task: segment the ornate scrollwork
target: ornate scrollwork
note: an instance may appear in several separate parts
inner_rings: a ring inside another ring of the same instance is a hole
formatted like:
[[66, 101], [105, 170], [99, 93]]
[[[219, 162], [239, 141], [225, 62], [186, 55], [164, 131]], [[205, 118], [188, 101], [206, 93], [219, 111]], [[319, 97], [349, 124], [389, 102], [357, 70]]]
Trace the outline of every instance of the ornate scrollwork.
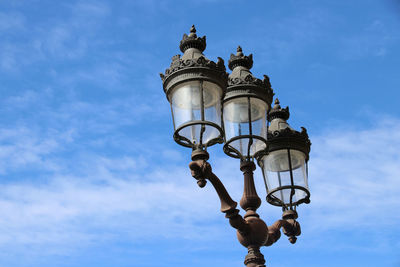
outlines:
[[228, 80], [228, 84], [229, 86], [236, 85], [247, 84], [245, 85], [251, 84], [256, 85], [262, 87], [269, 88], [265, 85], [267, 84], [261, 80], [257, 78], [256, 78], [250, 74], [246, 75], [248, 76], [243, 77], [239, 77], [229, 78]]
[[269, 131], [267, 134], [267, 142], [270, 150], [274, 150], [283, 148], [287, 147], [288, 148], [297, 149], [304, 152], [308, 156], [310, 151], [311, 143], [309, 137], [305, 128], [303, 126], [301, 132], [292, 129], [288, 127], [280, 130], [273, 131], [273, 132]]
[[229, 100], [230, 99], [238, 96], [243, 93], [248, 95], [248, 96], [261, 98], [267, 103], [268, 107], [272, 101], [272, 98], [274, 94], [271, 85], [269, 78], [266, 74], [263, 80], [256, 78], [250, 71], [253, 64], [253, 57], [251, 53], [248, 57], [244, 55], [241, 47], [239, 45], [236, 55], [232, 54], [228, 62], [228, 66], [232, 71], [228, 78], [228, 87], [226, 91], [227, 94], [225, 100]]
[[283, 129], [271, 132], [268, 132], [267, 136], [268, 140], [270, 138], [284, 137], [295, 138], [309, 139], [306, 128], [302, 127], [300, 128], [302, 129], [301, 132], [299, 132], [288, 127]]
[[241, 47], [239, 46], [238, 46], [236, 55], [232, 53], [228, 62], [228, 66], [232, 71], [235, 67], [240, 66], [242, 66], [248, 69], [251, 69], [253, 65], [253, 55], [251, 54], [247, 56], [244, 55]]
[[172, 58], [172, 62], [169, 68], [165, 70], [165, 74], [160, 74], [161, 80], [165, 81], [167, 77], [178, 71], [182, 69], [189, 68], [201, 67], [202, 68], [208, 68], [215, 71], [220, 73], [222, 77], [223, 76], [226, 76], [226, 70], [223, 59], [219, 57], [218, 58], [218, 62], [216, 63], [208, 59], [207, 60], [204, 56], [198, 57], [200, 58], [182, 60], [179, 55], [177, 55]]

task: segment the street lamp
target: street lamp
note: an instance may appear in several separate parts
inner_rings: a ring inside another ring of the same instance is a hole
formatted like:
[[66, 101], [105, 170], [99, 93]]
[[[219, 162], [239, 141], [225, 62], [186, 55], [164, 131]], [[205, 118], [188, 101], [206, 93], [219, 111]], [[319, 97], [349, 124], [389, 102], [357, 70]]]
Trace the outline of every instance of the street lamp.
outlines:
[[[170, 103], [174, 127], [174, 140], [180, 145], [192, 148], [192, 161], [189, 165], [192, 174], [200, 187], [205, 187], [207, 179], [213, 185], [220, 199], [221, 209], [232, 226], [236, 229], [239, 242], [249, 250], [244, 262], [247, 267], [263, 267], [266, 261], [260, 251], [260, 246], [270, 246], [280, 238], [280, 227], [291, 243], [296, 243], [296, 237], [301, 234], [296, 207], [301, 204], [310, 202], [309, 198], [307, 166], [311, 144], [305, 129], [300, 132], [294, 130], [285, 122], [289, 117], [289, 110], [281, 108], [277, 99], [274, 107], [270, 109], [274, 93], [267, 75], [263, 80], [256, 78], [250, 71], [253, 64], [252, 54], [245, 56], [239, 46], [236, 55], [231, 54], [228, 65], [232, 72], [228, 77], [222, 58], [218, 58], [217, 64], [202, 55], [206, 47], [206, 38], [197, 36], [193, 25], [189, 35], [184, 34], [180, 46], [183, 56], [173, 56], [171, 66], [161, 76], [165, 93]], [[211, 165], [206, 161], [210, 158], [206, 148], [218, 143], [224, 143], [223, 150], [228, 156], [240, 159], [240, 168], [244, 176], [244, 190], [240, 205], [246, 212], [243, 218], [239, 213], [236, 202], [231, 198], [221, 181], [212, 171]], [[283, 213], [282, 218], [270, 226], [266, 225], [256, 212], [261, 203], [255, 187], [253, 173], [256, 167], [254, 163], [255, 159], [262, 170], [267, 192], [267, 202], [273, 205], [282, 207]]]

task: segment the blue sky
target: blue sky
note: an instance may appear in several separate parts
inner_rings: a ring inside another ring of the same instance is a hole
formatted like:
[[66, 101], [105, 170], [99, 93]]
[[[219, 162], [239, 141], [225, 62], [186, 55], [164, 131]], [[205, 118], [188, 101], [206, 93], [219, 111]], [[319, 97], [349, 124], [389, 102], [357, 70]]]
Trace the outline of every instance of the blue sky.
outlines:
[[[400, 266], [399, 198], [400, 176], [400, 74], [400, 2], [395, 0], [325, 1], [321, 0], [251, 1], [226, 0], [182, 1], [147, 0], [139, 1], [14, 1], [0, 1], [0, 267], [27, 266], [241, 266], [247, 251], [237, 241], [235, 233], [219, 210], [218, 199], [212, 187], [198, 188], [187, 167], [190, 160], [190, 151], [173, 143], [170, 111], [158, 73], [168, 68], [172, 56], [180, 53], [178, 46], [183, 34], [195, 23], [199, 35], [207, 35], [206, 57], [215, 60], [219, 56], [226, 60], [241, 45], [245, 54], [254, 53], [253, 73], [258, 77], [268, 73], [273, 87], [283, 106], [290, 105], [292, 127], [307, 127], [313, 144], [309, 165], [311, 204], [298, 208], [303, 232], [294, 246], [284, 236], [272, 247], [262, 249], [269, 267], [290, 266]], [[241, 197], [242, 179], [238, 161], [224, 156], [221, 145], [210, 148], [213, 171], [219, 175], [236, 201]], [[258, 212], [269, 225], [280, 217], [280, 210], [264, 202]], [[259, 196], [266, 199], [261, 174], [258, 169], [255, 175]]]

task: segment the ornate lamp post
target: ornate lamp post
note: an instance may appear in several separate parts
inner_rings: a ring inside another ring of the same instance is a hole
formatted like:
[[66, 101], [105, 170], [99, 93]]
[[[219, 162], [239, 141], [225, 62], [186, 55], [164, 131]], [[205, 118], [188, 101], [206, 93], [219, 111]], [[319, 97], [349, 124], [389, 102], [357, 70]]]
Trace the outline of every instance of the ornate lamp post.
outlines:
[[[197, 37], [196, 30], [193, 25], [189, 35], [184, 34], [180, 46], [183, 56], [173, 56], [170, 68], [161, 75], [164, 90], [171, 107], [174, 129], [174, 139], [178, 144], [192, 148], [192, 161], [189, 165], [192, 174], [200, 187], [205, 187], [207, 179], [213, 185], [220, 199], [221, 209], [232, 226], [236, 229], [239, 242], [249, 250], [244, 262], [247, 267], [263, 267], [265, 263], [264, 257], [260, 252], [260, 246], [270, 246], [280, 238], [280, 227], [292, 243], [296, 243], [296, 236], [300, 235], [300, 226], [297, 220], [296, 207], [302, 203], [309, 203], [310, 194], [308, 190], [307, 169], [310, 147], [310, 142], [304, 127], [300, 133], [292, 129], [285, 121], [290, 117], [288, 108], [282, 109], [276, 99], [274, 108], [270, 110], [273, 94], [269, 78], [265, 74], [263, 80], [257, 79], [250, 71], [253, 64], [252, 54], [245, 56], [239, 46], [236, 55], [231, 55], [228, 65], [232, 72], [228, 77], [223, 60], [219, 57], [217, 64], [209, 60], [202, 54], [206, 46], [206, 37]], [[244, 176], [244, 190], [240, 205], [246, 212], [243, 218], [239, 213], [236, 202], [232, 200], [221, 181], [213, 172], [208, 160], [209, 156], [207, 148], [212, 145], [224, 142], [223, 150], [229, 156], [240, 159], [240, 168]], [[256, 167], [253, 160], [256, 160], [262, 169], [267, 192], [267, 200], [270, 204], [282, 207], [283, 211], [282, 219], [268, 227], [256, 212], [261, 203], [255, 187], [253, 173]], [[267, 128], [267, 117], [270, 124]]]

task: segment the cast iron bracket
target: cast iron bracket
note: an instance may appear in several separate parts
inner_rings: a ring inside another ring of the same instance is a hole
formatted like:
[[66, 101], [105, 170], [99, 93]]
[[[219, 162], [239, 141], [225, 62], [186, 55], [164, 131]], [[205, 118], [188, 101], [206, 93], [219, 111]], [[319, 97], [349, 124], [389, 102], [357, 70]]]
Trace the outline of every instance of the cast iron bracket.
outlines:
[[260, 251], [260, 246], [270, 246], [280, 238], [281, 234], [280, 229], [283, 228], [284, 234], [288, 236], [291, 243], [294, 244], [297, 238], [301, 233], [300, 224], [296, 221], [297, 217], [296, 211], [290, 210], [283, 213], [282, 219], [277, 221], [268, 227], [265, 222], [260, 218], [256, 211], [261, 204], [261, 200], [257, 194], [254, 183], [253, 172], [255, 169], [255, 164], [250, 161], [242, 162], [240, 168], [244, 176], [244, 190], [240, 205], [246, 212], [243, 218], [239, 213], [236, 202], [232, 199], [221, 181], [212, 171], [212, 167], [207, 161], [209, 157], [208, 152], [201, 150], [194, 150], [192, 154], [192, 161], [189, 165], [192, 176], [196, 179], [199, 186], [204, 188], [207, 180], [211, 182], [219, 197], [221, 205], [221, 212], [225, 213], [225, 217], [229, 219], [230, 225], [237, 230], [237, 236], [240, 243], [249, 250], [244, 263], [247, 267], [265, 267], [265, 260], [263, 255]]

